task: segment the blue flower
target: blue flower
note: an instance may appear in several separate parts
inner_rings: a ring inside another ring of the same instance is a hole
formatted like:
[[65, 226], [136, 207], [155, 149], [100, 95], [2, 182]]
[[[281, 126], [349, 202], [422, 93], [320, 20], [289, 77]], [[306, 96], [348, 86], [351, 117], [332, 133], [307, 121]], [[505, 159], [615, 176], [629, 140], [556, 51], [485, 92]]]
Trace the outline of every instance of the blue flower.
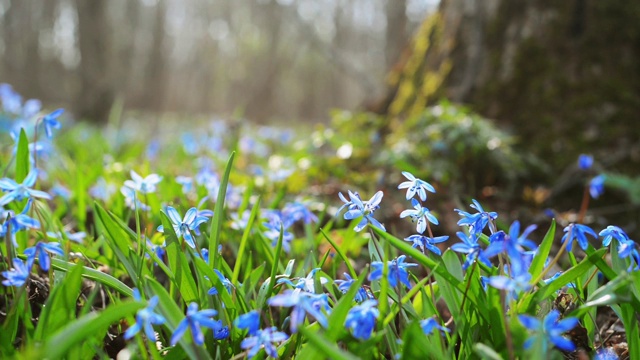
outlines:
[[254, 310], [237, 317], [234, 323], [238, 329], [247, 329], [249, 334], [252, 335], [256, 334], [260, 326], [260, 316], [258, 311]]
[[[553, 310], [541, 321], [534, 317], [526, 315], [519, 315], [518, 317], [520, 321], [527, 329], [539, 332], [558, 348], [565, 351], [575, 351], [575, 346], [572, 341], [562, 336], [562, 333], [569, 331], [578, 325], [578, 319], [574, 318], [566, 318], [559, 321], [560, 314], [558, 310]], [[529, 348], [533, 344], [534, 338], [530, 338], [525, 343], [525, 348]]]
[[47, 243], [39, 241], [35, 246], [25, 249], [24, 254], [27, 255], [27, 262], [32, 264], [35, 258], [37, 257], [39, 261], [39, 266], [44, 272], [48, 272], [50, 267], [50, 259], [49, 254], [62, 256], [64, 253], [60, 247], [60, 243]]
[[365, 340], [369, 339], [374, 329], [376, 320], [380, 316], [378, 309], [376, 308], [377, 302], [376, 300], [366, 300], [362, 304], [355, 306], [348, 312], [345, 323], [346, 328], [351, 329], [353, 336], [358, 339]]
[[305, 204], [298, 202], [294, 202], [292, 203], [287, 203], [284, 207], [282, 211], [282, 216], [289, 219], [292, 223], [301, 220], [306, 224], [309, 224], [313, 222], [317, 222], [318, 220], [317, 216], [310, 211]]
[[518, 293], [522, 292], [527, 291], [531, 288], [530, 282], [532, 277], [528, 272], [522, 271], [521, 273], [513, 274], [512, 273], [512, 277], [502, 276], [494, 276], [490, 277], [487, 281], [488, 284], [495, 288], [507, 291], [511, 299], [518, 299]]
[[[195, 207], [190, 208], [186, 213], [182, 220], [177, 210], [171, 206], [167, 206], [166, 213], [170, 219], [174, 230], [178, 239], [183, 238], [191, 248], [195, 248], [195, 240], [190, 231], [195, 231], [199, 225], [207, 221], [207, 217], [197, 215], [198, 211]], [[160, 232], [164, 232], [164, 227], [161, 225], [156, 229]]]
[[585, 154], [581, 154], [578, 159], [578, 167], [582, 170], [587, 170], [591, 168], [593, 164], [594, 161], [593, 156]]
[[[306, 277], [298, 279], [296, 285], [287, 278], [282, 278], [278, 279], [277, 284], [286, 283], [293, 287], [301, 289], [308, 292], [315, 293], [315, 282], [314, 277], [316, 272], [320, 270], [319, 268], [312, 269]], [[325, 278], [320, 276], [319, 280], [320, 284], [324, 285], [329, 281]]]
[[[355, 283], [355, 279], [352, 279], [347, 273], [343, 273], [346, 280], [334, 280], [334, 282], [338, 288], [343, 294], [347, 292], [351, 286]], [[368, 299], [373, 299], [372, 295], [368, 293], [364, 287], [360, 287], [357, 292], [355, 296], [355, 301], [360, 303]]]
[[[399, 281], [400, 282], [409, 288], [411, 287], [408, 276], [407, 267], [413, 267], [418, 265], [414, 263], [403, 263], [407, 255], [402, 255], [392, 261], [388, 261], [388, 272], [387, 277], [389, 284], [393, 287], [397, 286]], [[369, 276], [369, 281], [382, 279], [383, 269], [383, 262], [372, 262], [371, 264], [372, 270]]]
[[45, 128], [46, 137], [51, 138], [53, 135], [53, 129], [60, 129], [60, 124], [57, 120], [58, 117], [64, 113], [64, 109], [60, 108], [44, 116], [42, 120]]
[[140, 201], [135, 190], [127, 186], [122, 186], [120, 189], [121, 194], [125, 197], [125, 205], [129, 208], [133, 210], [138, 209], [142, 211], [149, 211], [150, 207]]
[[355, 219], [362, 216], [363, 218], [356, 226], [354, 229], [357, 232], [361, 231], [369, 223], [374, 226], [379, 228], [384, 231], [386, 231], [385, 227], [376, 220], [373, 216], [374, 212], [378, 209], [383, 195], [382, 191], [378, 191], [369, 201], [361, 201], [359, 194], [349, 191], [350, 200], [348, 202], [341, 193], [339, 195], [341, 199], [345, 204], [339, 209], [338, 213], [345, 207], [349, 208], [344, 215], [344, 219], [349, 220]]
[[457, 232], [456, 235], [464, 242], [451, 245], [451, 250], [458, 252], [467, 254], [466, 260], [463, 265], [463, 269], [466, 270], [476, 259], [490, 268], [492, 265], [488, 257], [478, 243], [477, 240], [473, 234], [469, 236], [462, 232]]
[[305, 315], [308, 314], [314, 318], [322, 326], [326, 328], [328, 325], [327, 319], [322, 310], [329, 311], [328, 302], [326, 294], [314, 294], [297, 289], [293, 290], [286, 290], [282, 293], [274, 296], [267, 301], [268, 305], [272, 306], [287, 307], [293, 307], [290, 323], [290, 329], [292, 333], [297, 332], [298, 326], [304, 322]]
[[[234, 287], [230, 280], [225, 277], [219, 270], [215, 269], [214, 270], [221, 283], [226, 289], [229, 294], [231, 293], [231, 289]], [[215, 295], [219, 294], [215, 286], [210, 289], [209, 288], [208, 294], [211, 295]]]
[[574, 239], [578, 241], [579, 246], [584, 250], [586, 250], [589, 244], [586, 235], [587, 233], [597, 239], [598, 235], [592, 229], [585, 225], [572, 223], [563, 229], [565, 233], [562, 238], [561, 242], [570, 241], [567, 245], [567, 251], [571, 251], [573, 242]]
[[491, 243], [484, 253], [489, 258], [503, 252], [507, 254], [512, 266], [512, 270], [515, 274], [519, 274], [523, 272], [522, 270], [527, 266], [523, 255], [525, 254], [525, 247], [533, 250], [537, 249], [537, 245], [532, 241], [527, 238], [530, 233], [536, 229], [536, 225], [531, 225], [526, 228], [524, 232], [520, 235], [520, 224], [517, 220], [512, 223], [509, 232], [509, 234], [499, 231], [491, 235], [490, 238]]
[[602, 348], [597, 351], [597, 352], [593, 360], [618, 360], [619, 358], [617, 354], [613, 348]]
[[53, 239], [61, 240], [65, 238], [71, 241], [81, 244], [87, 235], [85, 232], [79, 232], [75, 233], [65, 232], [64, 237], [61, 232], [47, 232], [47, 236], [50, 238], [55, 238]]
[[6, 205], [15, 200], [20, 201], [24, 199], [35, 198], [51, 199], [51, 196], [47, 193], [43, 191], [32, 189], [36, 182], [37, 178], [37, 170], [33, 169], [26, 177], [21, 184], [16, 183], [14, 180], [7, 178], [0, 179], [0, 189], [3, 191], [8, 193], [0, 197], [0, 206]]
[[264, 347], [266, 353], [273, 358], [278, 358], [277, 348], [273, 345], [286, 340], [290, 337], [285, 333], [278, 331], [276, 327], [270, 327], [259, 331], [254, 335], [244, 339], [240, 345], [242, 349], [249, 349], [248, 358], [252, 358], [254, 356]]
[[599, 175], [595, 177], [590, 180], [589, 185], [589, 191], [592, 198], [596, 199], [601, 195], [604, 193], [604, 189], [605, 177], [604, 175]]
[[604, 238], [602, 242], [603, 246], [608, 246], [614, 238], [618, 240], [619, 243], [629, 240], [628, 235], [620, 228], [616, 226], [609, 225], [607, 228], [602, 230], [598, 235]]
[[7, 280], [3, 280], [2, 284], [6, 286], [14, 286], [19, 287], [25, 284], [30, 274], [31, 263], [27, 262], [26, 265], [20, 258], [13, 258], [13, 269], [7, 271], [3, 271], [2, 274]]
[[426, 335], [430, 335], [433, 333], [434, 329], [437, 329], [444, 333], [445, 332], [450, 332], [450, 329], [447, 328], [441, 325], [433, 318], [429, 318], [420, 321], [421, 328], [424, 334]]
[[425, 249], [437, 255], [441, 255], [441, 252], [439, 248], [434, 245], [448, 240], [449, 236], [429, 237], [421, 235], [412, 235], [404, 239], [404, 240], [413, 242], [412, 248], [419, 247], [424, 254]]
[[405, 171], [401, 172], [408, 180], [398, 185], [398, 189], [402, 189], [407, 188], [406, 199], [409, 200], [417, 193], [419, 197], [422, 201], [426, 201], [427, 197], [426, 191], [433, 193], [435, 193], [435, 189], [432, 185], [427, 182], [417, 178], [410, 173]]
[[[152, 325], [163, 325], [166, 319], [161, 315], [154, 312], [155, 307], [158, 305], [159, 300], [157, 296], [153, 296], [148, 302], [148, 306], [143, 309], [138, 311], [136, 315], [136, 323], [125, 331], [124, 336], [123, 336], [125, 340], [129, 340], [136, 334], [140, 332], [143, 329], [148, 339], [154, 341], [156, 338]], [[142, 301], [139, 290], [134, 287], [134, 299], [137, 301]]]
[[[276, 247], [279, 237], [280, 237], [281, 225], [272, 222], [268, 222], [263, 224], [267, 230], [263, 232], [263, 235], [272, 241], [272, 246]], [[286, 253], [290, 253], [291, 246], [290, 244], [294, 237], [293, 234], [286, 230], [287, 226], [283, 223], [282, 234], [282, 246]]]
[[[457, 209], [453, 210], [463, 217], [456, 223], [460, 226], [465, 225], [469, 226], [469, 231], [474, 234], [481, 233], [487, 225], [497, 219], [498, 215], [496, 212], [486, 212], [477, 200], [473, 199], [472, 202], [471, 207], [477, 210], [478, 213], [473, 214]], [[492, 232], [494, 231], [490, 229]]]
[[415, 209], [408, 209], [401, 212], [400, 218], [410, 216], [413, 222], [417, 222], [417, 231], [422, 234], [426, 229], [428, 221], [435, 225], [438, 225], [438, 221], [436, 217], [430, 213], [429, 209], [421, 205], [418, 200], [412, 198], [412, 205]]
[[131, 170], [130, 173], [132, 180], [126, 180], [124, 183], [125, 186], [144, 194], [154, 193], [156, 190], [156, 186], [163, 178], [156, 174], [151, 174], [143, 178], [133, 170]]
[[[630, 258], [630, 265], [627, 270], [628, 272], [640, 270], [640, 254], [636, 248], [636, 243], [631, 240], [627, 240], [619, 243], [618, 250], [618, 254], [619, 258], [623, 259]], [[634, 260], [636, 265], [634, 268]]]
[[26, 213], [30, 210], [32, 203], [31, 198], [26, 204], [23, 210], [20, 214], [14, 216], [4, 223], [0, 229], [0, 236], [5, 236], [9, 227], [14, 246], [18, 246], [15, 239], [15, 234], [19, 231], [25, 230], [30, 228], [33, 229], [39, 229], [40, 225], [39, 221], [30, 217]]
[[221, 323], [210, 318], [217, 315], [217, 311], [212, 309], [207, 309], [198, 311], [198, 304], [194, 302], [191, 302], [188, 307], [186, 317], [179, 323], [172, 336], [170, 342], [172, 346], [176, 344], [184, 334], [188, 327], [191, 331], [192, 337], [196, 345], [202, 345], [204, 342], [204, 335], [201, 329], [202, 326], [210, 328], [213, 330], [214, 334], [222, 333], [223, 336], [225, 331]]

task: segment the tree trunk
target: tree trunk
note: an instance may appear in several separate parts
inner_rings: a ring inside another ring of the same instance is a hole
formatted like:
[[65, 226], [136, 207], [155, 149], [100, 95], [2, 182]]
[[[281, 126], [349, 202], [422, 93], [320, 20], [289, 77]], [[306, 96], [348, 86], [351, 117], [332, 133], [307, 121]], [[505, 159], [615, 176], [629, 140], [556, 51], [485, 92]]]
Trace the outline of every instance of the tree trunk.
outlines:
[[109, 112], [115, 97], [114, 85], [111, 79], [110, 63], [112, 49], [111, 42], [111, 31], [108, 19], [108, 0], [94, 0], [90, 1], [76, 0], [76, 5], [79, 23], [78, 27], [79, 45], [81, 60], [78, 70], [80, 85], [79, 93], [76, 98], [75, 111], [78, 118], [96, 122], [103, 123], [107, 121]]
[[640, 56], [640, 3], [623, 1], [600, 1], [580, 0], [552, 2], [539, 0], [443, 0], [437, 13], [425, 20], [415, 36], [408, 53], [391, 73], [389, 95], [380, 111], [395, 119], [390, 126], [398, 125], [406, 118], [419, 113], [429, 104], [443, 97], [468, 104], [480, 114], [494, 119], [512, 131], [529, 151], [560, 166], [573, 162], [579, 152], [593, 152], [595, 148], [607, 149], [606, 154], [617, 153], [612, 162], [628, 159], [640, 161], [633, 153], [640, 150], [640, 131], [629, 131], [629, 124], [636, 122], [640, 109], [640, 71], [637, 60]]

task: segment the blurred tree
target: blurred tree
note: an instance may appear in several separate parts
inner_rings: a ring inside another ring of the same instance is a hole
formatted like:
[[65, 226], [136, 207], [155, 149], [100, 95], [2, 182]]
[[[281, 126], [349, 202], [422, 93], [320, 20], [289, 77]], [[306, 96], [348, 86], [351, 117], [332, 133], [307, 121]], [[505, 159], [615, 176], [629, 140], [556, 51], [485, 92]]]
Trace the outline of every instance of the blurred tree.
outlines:
[[112, 31], [108, 18], [108, 0], [76, 0], [76, 6], [78, 17], [78, 27], [79, 47], [81, 60], [78, 69], [78, 74], [80, 78], [80, 86], [74, 106], [74, 110], [78, 118], [103, 123], [107, 121], [109, 112], [115, 97], [115, 86], [111, 68], [111, 53], [112, 49], [111, 40]]
[[602, 160], [609, 163], [620, 162], [637, 174], [640, 148], [640, 131], [637, 120], [640, 109], [640, 71], [637, 60], [640, 56], [640, 2], [579, 0], [554, 2], [540, 0], [518, 1], [496, 0], [491, 1], [443, 0], [437, 13], [424, 21], [413, 40], [409, 52], [389, 76], [389, 94], [380, 112], [388, 114], [399, 124], [407, 117], [421, 112], [426, 105], [444, 97], [467, 104], [483, 115], [497, 120], [520, 138], [523, 146], [560, 168], [574, 161], [578, 153], [603, 149]]

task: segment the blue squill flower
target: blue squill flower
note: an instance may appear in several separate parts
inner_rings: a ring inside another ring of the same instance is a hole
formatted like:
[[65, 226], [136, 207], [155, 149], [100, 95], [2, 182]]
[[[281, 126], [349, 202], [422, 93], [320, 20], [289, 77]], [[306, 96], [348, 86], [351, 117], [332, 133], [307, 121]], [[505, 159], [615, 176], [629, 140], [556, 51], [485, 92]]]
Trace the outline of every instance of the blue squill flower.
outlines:
[[[234, 286], [229, 279], [226, 278], [218, 269], [214, 269], [214, 271], [221, 283], [225, 288], [229, 294], [231, 293], [231, 289], [235, 287]], [[208, 294], [211, 295], [217, 295], [218, 293], [217, 289], [215, 286], [210, 289], [209, 288]]]
[[163, 178], [156, 174], [151, 174], [145, 177], [144, 178], [137, 173], [133, 170], [131, 170], [130, 173], [132, 180], [125, 180], [124, 185], [143, 194], [155, 193], [157, 185]]
[[328, 301], [326, 294], [314, 294], [298, 289], [292, 290], [286, 290], [281, 294], [275, 295], [267, 301], [269, 306], [288, 307], [292, 307], [293, 309], [291, 314], [290, 329], [292, 333], [296, 333], [299, 325], [303, 323], [306, 314], [312, 316], [322, 326], [326, 328], [329, 324], [323, 311], [329, 311]]
[[200, 327], [207, 327], [212, 329], [215, 334], [220, 332], [224, 333], [224, 328], [220, 322], [214, 320], [211, 318], [217, 315], [217, 311], [212, 309], [207, 309], [198, 311], [198, 304], [194, 302], [189, 304], [186, 316], [177, 326], [171, 338], [170, 342], [172, 346], [176, 344], [184, 334], [188, 327], [191, 331], [192, 337], [196, 345], [202, 345], [204, 342], [204, 335]]
[[[535, 317], [524, 315], [519, 315], [518, 317], [520, 321], [527, 329], [538, 332], [542, 336], [560, 349], [566, 351], [575, 351], [575, 346], [572, 341], [562, 336], [562, 334], [572, 329], [578, 325], [578, 318], [566, 318], [562, 320], [559, 320], [560, 314], [558, 310], [553, 310], [541, 321]], [[531, 337], [525, 343], [525, 348], [530, 348], [536, 338]]]
[[2, 274], [5, 278], [2, 282], [3, 285], [8, 286], [14, 286], [19, 287], [25, 284], [30, 274], [30, 269], [31, 265], [28, 261], [26, 265], [22, 260], [18, 258], [13, 258], [13, 269], [7, 271], [3, 271]]
[[467, 254], [466, 260], [463, 265], [463, 270], [466, 270], [476, 259], [490, 268], [492, 265], [487, 255], [477, 242], [477, 240], [473, 234], [469, 236], [462, 232], [457, 232], [456, 235], [464, 242], [451, 245], [451, 250], [462, 253]]
[[0, 179], [0, 189], [7, 193], [0, 198], [0, 206], [6, 205], [13, 201], [20, 201], [25, 199], [36, 198], [51, 199], [51, 196], [47, 193], [43, 191], [32, 189], [36, 182], [38, 171], [33, 169], [20, 184], [9, 178]]
[[604, 175], [598, 175], [591, 179], [589, 183], [589, 191], [592, 198], [596, 199], [601, 196], [604, 192], [605, 175], [604, 177]]
[[414, 248], [419, 247], [423, 253], [427, 250], [435, 254], [441, 256], [441, 251], [435, 244], [441, 243], [448, 240], [449, 236], [430, 237], [416, 234], [417, 235], [412, 235], [404, 239], [404, 240], [413, 242], [412, 248], [413, 246]]
[[[301, 289], [308, 292], [315, 293], [315, 282], [314, 277], [316, 272], [320, 270], [320, 268], [316, 268], [311, 270], [307, 276], [303, 278], [299, 278], [295, 284], [290, 280], [286, 278], [282, 278], [278, 279], [277, 284], [286, 283], [291, 286]], [[320, 284], [323, 285], [329, 281], [324, 277], [320, 277], [319, 280]]]
[[562, 243], [568, 241], [567, 247], [567, 251], [571, 251], [573, 242], [576, 239], [582, 250], [586, 250], [589, 244], [586, 235], [590, 235], [595, 238], [599, 237], [591, 228], [585, 225], [572, 223], [565, 227], [563, 231], [565, 232], [562, 238]]
[[[398, 258], [388, 262], [388, 269], [387, 278], [390, 286], [394, 287], [398, 285], [399, 282], [410, 288], [409, 275], [407, 271], [408, 266], [409, 267], [419, 266], [414, 263], [403, 263], [407, 255], [400, 255]], [[383, 262], [372, 262], [371, 264], [372, 270], [369, 276], [370, 281], [382, 279], [383, 271]]]
[[[183, 238], [191, 248], [195, 248], [195, 240], [190, 231], [195, 231], [199, 225], [207, 221], [207, 217], [197, 215], [198, 211], [195, 207], [190, 208], [185, 214], [184, 218], [181, 219], [177, 210], [171, 206], [167, 206], [166, 213], [171, 221], [174, 230], [178, 239]], [[156, 229], [160, 232], [164, 232], [164, 227], [161, 225]]]
[[[469, 228], [469, 231], [474, 234], [478, 234], [482, 232], [487, 225], [497, 219], [498, 215], [496, 212], [486, 212], [478, 201], [474, 199], [472, 199], [473, 204], [469, 205], [474, 209], [478, 211], [478, 213], [472, 214], [462, 210], [456, 209], [454, 210], [462, 217], [457, 224], [461, 226], [466, 224]], [[492, 232], [494, 231], [490, 229]]]
[[44, 125], [46, 136], [50, 139], [53, 135], [53, 129], [59, 129], [61, 125], [56, 119], [64, 113], [64, 109], [60, 108], [48, 114], [43, 117], [42, 121]]
[[380, 315], [379, 310], [374, 307], [378, 304], [376, 300], [367, 300], [359, 305], [355, 306], [348, 312], [345, 323], [346, 328], [350, 329], [354, 337], [361, 340], [365, 340], [369, 339], [375, 327], [376, 320]]
[[594, 161], [593, 156], [585, 154], [581, 154], [578, 159], [578, 167], [582, 170], [587, 170], [591, 168], [593, 164]]
[[250, 335], [254, 335], [258, 330], [260, 326], [260, 316], [258, 311], [253, 310], [245, 314], [238, 316], [234, 322], [235, 326], [240, 329], [247, 329], [249, 334]]
[[[154, 312], [155, 308], [158, 304], [159, 300], [157, 296], [153, 296], [148, 302], [146, 307], [136, 313], [136, 323], [125, 331], [124, 336], [123, 336], [125, 340], [129, 340], [136, 334], [143, 330], [149, 340], [156, 340], [155, 334], [153, 329], [153, 325], [163, 325], [166, 319], [161, 315]], [[134, 288], [133, 296], [136, 301], [142, 301], [139, 290]]]
[[422, 330], [425, 335], [431, 335], [435, 329], [436, 329], [443, 333], [448, 332], [450, 332], [450, 329], [441, 325], [433, 318], [430, 318], [422, 320], [421, 319], [420, 323]]
[[344, 220], [352, 220], [362, 216], [362, 220], [358, 223], [354, 229], [357, 232], [363, 230], [368, 223], [386, 232], [386, 228], [373, 217], [374, 212], [378, 209], [383, 196], [382, 191], [378, 191], [369, 201], [361, 201], [359, 194], [349, 191], [350, 200], [348, 202], [340, 192], [339, 196], [345, 204], [340, 208], [338, 213], [345, 207], [349, 208], [344, 215]]
[[37, 220], [27, 215], [31, 207], [33, 200], [30, 199], [26, 204], [23, 210], [20, 214], [13, 216], [3, 224], [0, 228], [0, 236], [5, 236], [9, 229], [14, 246], [18, 246], [15, 239], [15, 234], [19, 231], [30, 229], [40, 229], [40, 222]]
[[412, 205], [415, 209], [408, 209], [401, 212], [400, 218], [408, 217], [407, 216], [411, 217], [412, 221], [417, 223], [417, 230], [421, 235], [426, 230], [427, 226], [427, 221], [435, 225], [438, 225], [438, 221], [436, 217], [432, 214], [428, 208], [422, 206], [418, 200], [412, 198]]
[[32, 264], [37, 256], [40, 268], [45, 272], [49, 271], [51, 260], [49, 255], [56, 255], [63, 256], [64, 254], [63, 250], [60, 247], [60, 243], [47, 243], [40, 241], [35, 245], [36, 246], [25, 249], [24, 254], [27, 255], [27, 262]]
[[607, 228], [602, 230], [598, 235], [604, 237], [602, 242], [603, 246], [609, 246], [612, 240], [612, 239], [616, 239], [620, 243], [630, 239], [629, 238], [628, 235], [620, 228], [616, 226], [609, 225]]
[[278, 343], [286, 340], [290, 337], [285, 333], [278, 331], [276, 327], [272, 327], [257, 331], [254, 335], [244, 339], [240, 344], [241, 348], [245, 350], [250, 349], [247, 355], [249, 359], [257, 354], [263, 347], [267, 355], [277, 359], [278, 355], [277, 350], [273, 343]]
[[[348, 273], [343, 273], [346, 280], [341, 280], [339, 279], [334, 281], [338, 288], [343, 294], [347, 292], [351, 286], [355, 283], [355, 279], [351, 278]], [[367, 291], [364, 287], [360, 287], [356, 293], [354, 300], [359, 303], [360, 303], [368, 299], [373, 299], [373, 296], [369, 293]]]
[[417, 194], [422, 201], [426, 201], [427, 197], [427, 191], [435, 194], [435, 189], [432, 185], [427, 182], [417, 178], [410, 173], [403, 170], [402, 175], [409, 180], [398, 185], [398, 189], [407, 189], [406, 200], [413, 198]]

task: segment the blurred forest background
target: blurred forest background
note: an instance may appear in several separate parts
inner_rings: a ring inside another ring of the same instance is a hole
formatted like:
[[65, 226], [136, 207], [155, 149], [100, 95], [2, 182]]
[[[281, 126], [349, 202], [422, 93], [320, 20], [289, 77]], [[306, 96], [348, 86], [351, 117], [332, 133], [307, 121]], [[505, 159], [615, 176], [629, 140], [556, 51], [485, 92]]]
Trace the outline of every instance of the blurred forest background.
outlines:
[[[348, 150], [348, 156], [319, 160], [326, 171], [317, 171], [315, 181], [322, 182], [326, 173], [363, 188], [372, 187], [371, 179], [393, 183], [386, 175], [404, 169], [443, 185], [458, 208], [463, 195], [495, 200], [491, 207], [511, 208], [523, 201], [533, 209], [529, 217], [535, 219], [547, 207], [575, 217], [585, 182], [604, 173], [607, 195], [596, 202], [591, 221], [606, 225], [613, 218], [630, 233], [640, 232], [640, 57], [640, 1], [442, 0], [0, 0], [0, 79], [25, 95], [68, 108], [75, 118], [103, 122], [119, 98], [127, 110], [147, 114], [214, 115], [230, 119], [242, 117], [257, 123], [331, 123], [330, 131], [315, 133], [314, 142]], [[577, 169], [576, 160], [581, 153], [593, 154], [597, 163], [587, 172]], [[337, 107], [348, 111], [329, 113]]]
[[330, 107], [354, 108], [384, 93], [384, 74], [399, 57], [414, 30], [437, 5], [437, 0], [241, 0], [0, 0], [0, 78], [28, 96], [70, 107], [78, 118], [103, 119], [116, 97], [124, 98], [126, 108], [153, 112], [216, 113], [224, 116], [239, 110], [252, 121], [264, 121], [275, 118], [314, 121], [326, 120]]

